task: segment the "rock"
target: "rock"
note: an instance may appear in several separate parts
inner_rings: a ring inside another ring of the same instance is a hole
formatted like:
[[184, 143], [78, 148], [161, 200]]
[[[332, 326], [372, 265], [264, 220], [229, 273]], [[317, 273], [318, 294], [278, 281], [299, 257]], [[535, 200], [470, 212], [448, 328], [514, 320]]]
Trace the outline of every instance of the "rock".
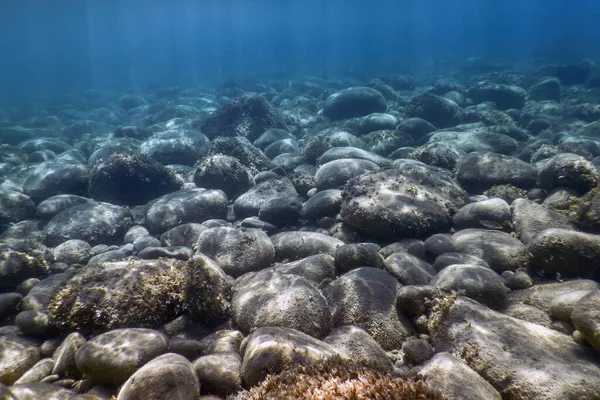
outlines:
[[287, 129], [282, 117], [277, 110], [263, 97], [255, 93], [245, 93], [238, 97], [223, 105], [211, 116], [200, 123], [200, 130], [211, 139], [221, 136], [229, 137], [242, 136], [251, 141], [255, 141], [269, 128]]
[[466, 156], [466, 152], [454, 143], [448, 143], [436, 141], [434, 142], [427, 143], [411, 152], [407, 157], [433, 166], [443, 168], [450, 170], [454, 170], [456, 166], [462, 158]]
[[115, 154], [97, 162], [90, 172], [89, 185], [89, 192], [91, 197], [96, 200], [118, 205], [125, 205], [132, 206], [145, 204], [149, 201], [166, 194], [179, 189], [181, 184], [170, 171], [158, 162], [148, 157], [132, 154]]
[[19, 313], [15, 319], [15, 323], [24, 334], [36, 337], [44, 337], [48, 335], [52, 332], [52, 327], [47, 313], [34, 310], [27, 310]]
[[465, 264], [478, 265], [485, 268], [490, 268], [490, 265], [484, 260], [478, 257], [468, 254], [451, 252], [447, 253], [441, 254], [437, 256], [433, 264], [433, 268], [438, 272], [451, 265], [456, 264]]
[[242, 277], [235, 283], [232, 301], [233, 317], [236, 325], [244, 332], [251, 332], [257, 328], [268, 326], [276, 326], [295, 329], [317, 338], [323, 338], [331, 329], [331, 312], [324, 297], [314, 285], [304, 278], [294, 275], [277, 273], [269, 270], [265, 270], [258, 273]]
[[572, 312], [579, 300], [594, 290], [576, 290], [574, 291], [569, 291], [561, 294], [553, 298], [549, 307], [549, 315], [554, 319], [562, 321], [571, 322], [571, 318]]
[[62, 342], [53, 355], [54, 362], [50, 373], [65, 377], [76, 377], [80, 374], [77, 368], [75, 359], [77, 351], [86, 343], [85, 338], [79, 332], [75, 332], [68, 335]]
[[0, 251], [0, 289], [11, 290], [15, 288], [18, 284], [27, 279], [34, 277], [41, 277], [47, 275], [49, 271], [45, 259], [39, 256], [31, 256], [24, 253], [12, 251]]
[[285, 139], [273, 143], [266, 147], [264, 151], [265, 154], [268, 158], [273, 159], [283, 154], [300, 154], [298, 143], [293, 139]]
[[293, 198], [282, 197], [280, 198], [274, 198], [263, 204], [259, 210], [258, 216], [261, 220], [272, 224], [276, 226], [284, 227], [294, 225], [297, 223], [301, 216], [302, 202], [297, 198]]
[[[253, 175], [271, 169], [274, 165], [269, 158], [264, 155], [264, 153], [257, 148], [247, 139], [241, 136], [235, 137], [220, 137], [213, 140], [210, 144], [208, 157], [219, 155], [227, 155], [235, 158]], [[260, 182], [256, 181], [257, 185]]]
[[432, 277], [436, 274], [436, 270], [429, 264], [415, 256], [406, 252], [401, 251], [392, 254], [385, 259], [385, 263], [383, 269], [398, 280], [403, 285], [424, 285], [429, 283]]
[[214, 354], [201, 357], [194, 361], [193, 365], [203, 393], [212, 393], [224, 396], [235, 394], [242, 389], [242, 380], [241, 371], [242, 361], [240, 355], [233, 353], [221, 353], [219, 354]]
[[354, 147], [366, 150], [369, 146], [364, 141], [346, 131], [336, 128], [332, 128], [330, 129], [325, 129], [315, 136], [306, 141], [301, 152], [307, 162], [314, 163], [328, 150], [337, 147]]
[[262, 231], [255, 229], [240, 229], [223, 227], [221, 228], [211, 228], [201, 233], [195, 247], [197, 251], [205, 254], [217, 262], [224, 272], [234, 277], [240, 276], [248, 272], [260, 270], [270, 266], [273, 262], [275, 258], [275, 249], [269, 237]]
[[144, 364], [167, 351], [168, 339], [164, 334], [154, 330], [139, 328], [125, 328], [112, 330], [97, 336], [88, 341], [77, 351], [75, 360], [78, 369], [89, 379], [97, 383], [107, 383], [120, 384], [124, 382]]
[[541, 187], [547, 190], [551, 190], [561, 186], [575, 189], [583, 193], [587, 192], [598, 184], [600, 177], [596, 168], [588, 161], [583, 157], [575, 154], [567, 153], [562, 153], [553, 157], [540, 168], [539, 173], [539, 180]]
[[549, 315], [544, 311], [532, 306], [525, 304], [514, 304], [505, 309], [504, 312], [505, 314], [518, 319], [540, 325], [548, 328], [552, 328], [552, 321]]
[[194, 174], [194, 182], [199, 188], [214, 189], [220, 189], [230, 198], [235, 198], [239, 195], [245, 192], [253, 186], [253, 180], [250, 172], [237, 158], [221, 154], [215, 154], [204, 159], [196, 168]]
[[129, 243], [112, 250], [108, 250], [94, 256], [88, 261], [87, 266], [96, 266], [108, 262], [112, 262], [124, 260], [133, 254], [134, 248], [133, 244]]
[[162, 399], [185, 400], [200, 400], [200, 386], [193, 365], [183, 357], [172, 353], [168, 353], [155, 358], [136, 371], [125, 383], [119, 392], [117, 400], [129, 400], [140, 399], [157, 400]]
[[470, 191], [480, 192], [490, 188], [495, 185], [509, 184], [521, 188], [528, 188], [532, 187], [536, 184], [537, 174], [536, 168], [529, 164], [516, 158], [489, 152], [475, 152], [469, 154], [460, 161], [457, 167], [456, 174], [456, 178], [461, 185]]
[[526, 245], [532, 242], [535, 236], [546, 229], [553, 228], [571, 230], [576, 229], [566, 216], [551, 209], [525, 199], [516, 199], [511, 206], [512, 210], [512, 221], [518, 238]]
[[495, 84], [484, 82], [468, 89], [467, 96], [470, 97], [476, 103], [481, 103], [489, 101], [494, 102], [497, 108], [501, 110], [516, 109], [522, 109], [525, 105], [527, 92], [523, 89], [517, 86], [502, 84]]
[[[55, 384], [37, 382], [35, 383], [29, 383], [16, 385], [11, 387], [10, 390], [14, 397], [19, 400], [87, 400], [84, 398], [80, 399], [75, 393], [59, 386]], [[88, 400], [95, 400], [93, 398]]]
[[507, 304], [507, 294], [508, 290], [504, 285], [504, 281], [501, 276], [492, 270], [478, 265], [458, 264], [447, 266], [442, 270], [432, 280], [431, 285], [448, 292], [453, 291], [462, 291], [465, 296], [477, 301], [493, 309], [498, 310], [504, 308]]
[[494, 271], [501, 273], [507, 270], [511, 271], [515, 271], [519, 268], [524, 268], [528, 266], [530, 261], [531, 255], [528, 249], [517, 239], [508, 234], [503, 232], [475, 229], [465, 229], [454, 234], [452, 238], [456, 245], [457, 251], [463, 253], [478, 257], [487, 262]]
[[425, 119], [416, 117], [417, 118], [408, 118], [403, 120], [398, 124], [397, 129], [408, 134], [417, 142], [428, 134], [435, 131], [437, 128], [431, 123]]
[[158, 247], [162, 246], [160, 240], [149, 234], [145, 235], [144, 235], [137, 238], [133, 241], [134, 251], [138, 253], [146, 248], [151, 247]]
[[55, 292], [62, 288], [64, 282], [72, 276], [72, 272], [64, 272], [62, 273], [55, 273], [43, 279], [36, 284], [23, 299], [22, 306], [22, 310], [36, 310], [40, 311], [45, 310]]
[[426, 253], [426, 258], [434, 260], [439, 256], [445, 253], [455, 252], [456, 248], [454, 243], [450, 234], [434, 234], [424, 241], [424, 245]]
[[149, 203], [145, 209], [146, 226], [150, 232], [161, 233], [184, 223], [200, 223], [212, 218], [225, 218], [227, 211], [227, 207], [228, 201], [226, 195], [221, 190], [199, 189], [183, 189], [161, 197]]
[[315, 175], [315, 184], [318, 190], [320, 191], [328, 189], [337, 189], [342, 188], [347, 181], [352, 178], [360, 175], [379, 171], [379, 166], [371, 161], [359, 159], [349, 158], [347, 159], [336, 160], [328, 162], [320, 167]]
[[451, 177], [447, 171], [412, 161], [378, 173], [360, 175], [352, 179], [345, 185], [342, 196], [341, 216], [346, 223], [372, 236], [389, 240], [410, 237], [424, 237], [449, 229], [452, 214], [466, 203], [467, 195]]
[[562, 229], [553, 229], [545, 230], [538, 234], [529, 244], [529, 250], [533, 256], [532, 261], [532, 265], [550, 272], [568, 276], [597, 279], [600, 279], [600, 236], [586, 233]]
[[186, 262], [175, 260], [144, 260], [113, 262], [82, 269], [61, 288], [53, 297], [48, 308], [53, 325], [62, 330], [74, 329], [83, 332], [89, 332], [133, 326], [155, 328], [180, 315], [185, 310], [195, 318], [207, 324], [218, 324], [228, 317], [230, 282], [222, 270], [211, 260], [199, 254]]
[[361, 135], [364, 135], [371, 132], [376, 131], [390, 129], [388, 130], [393, 130], [398, 124], [398, 119], [393, 115], [385, 113], [372, 113], [360, 119], [358, 130]]
[[198, 223], [185, 223], [177, 226], [163, 233], [160, 237], [161, 243], [166, 246], [184, 246], [192, 249], [202, 232], [208, 229], [206, 226]]
[[245, 339], [242, 345], [242, 374], [244, 386], [249, 387], [257, 385], [269, 374], [277, 374], [289, 366], [289, 360], [294, 360], [294, 365], [311, 365], [335, 357], [344, 357], [342, 353], [330, 345], [294, 329], [275, 327], [264, 327], [256, 330]]
[[461, 400], [466, 398], [474, 400], [501, 400], [501, 396], [495, 388], [482, 377], [473, 370], [459, 358], [447, 352], [442, 352], [437, 354], [423, 366], [418, 375], [420, 379], [421, 377], [429, 387], [437, 389], [441, 391], [445, 399], [452, 400]]
[[[507, 155], [514, 153], [518, 147], [518, 142], [514, 139], [504, 134], [485, 129], [477, 129], [462, 131], [464, 130], [444, 130], [431, 133], [428, 137], [429, 140], [426, 146], [431, 146], [435, 143], [441, 143], [450, 147], [451, 152], [462, 155], [473, 152], [484, 153], [488, 152]], [[448, 151], [440, 151], [439, 153], [451, 160], [455, 157]]]
[[490, 199], [468, 204], [459, 209], [453, 218], [454, 229], [458, 230], [472, 228], [484, 228], [495, 230], [511, 230], [512, 226], [511, 221], [511, 209], [507, 202], [498, 198]]
[[320, 191], [308, 199], [303, 205], [301, 212], [302, 217], [306, 219], [318, 219], [322, 217], [333, 217], [340, 211], [342, 200], [342, 191], [338, 189], [330, 189], [326, 190]]
[[555, 78], [547, 78], [538, 83], [535, 84], [529, 88], [529, 99], [536, 101], [552, 100], [560, 103], [561, 95], [561, 85], [559, 80]]
[[85, 265], [92, 256], [91, 246], [85, 241], [77, 239], [72, 239], [64, 242], [52, 249], [52, 253], [56, 262], [63, 262], [70, 265], [73, 264], [81, 264]]
[[83, 195], [87, 193], [88, 183], [88, 170], [85, 166], [57, 161], [48, 161], [36, 166], [30, 175], [23, 184], [23, 193], [29, 196], [33, 201], [37, 203], [50, 197], [61, 194]]
[[376, 369], [392, 371], [392, 364], [385, 352], [377, 342], [364, 330], [356, 326], [349, 325], [337, 328], [330, 332], [328, 336], [323, 339], [323, 342], [328, 343], [342, 353], [347, 355], [352, 361], [364, 365], [368, 365]]
[[0, 191], [0, 229], [4, 229], [10, 225], [32, 217], [35, 215], [36, 209], [34, 201], [28, 196], [15, 190], [9, 190], [1, 188]]
[[24, 384], [41, 382], [45, 378], [51, 375], [54, 364], [54, 360], [50, 358], [46, 358], [41, 360], [33, 366], [15, 382], [15, 385], [19, 385]]
[[209, 141], [207, 137], [195, 131], [175, 129], [156, 133], [152, 137], [147, 139], [140, 145], [139, 150], [142, 156], [153, 159], [164, 165], [175, 164], [193, 166], [199, 158], [206, 154]]
[[317, 254], [315, 255], [309, 256], [296, 261], [277, 265], [274, 269], [274, 271], [282, 274], [294, 274], [305, 278], [315, 285], [318, 285], [325, 280], [329, 279], [333, 280], [336, 274], [336, 270], [334, 261], [334, 257], [327, 254]]
[[71, 207], [88, 202], [90, 200], [85, 197], [69, 194], [63, 194], [50, 197], [39, 203], [36, 210], [36, 214], [41, 218], [48, 219], [52, 218], [61, 212]]
[[323, 293], [327, 299], [332, 312], [333, 324], [335, 328], [346, 325], [355, 325], [365, 330], [379, 343], [384, 350], [389, 350], [400, 347], [403, 342], [413, 331], [412, 325], [396, 312], [396, 299], [397, 289], [399, 285], [395, 278], [384, 271], [375, 268], [363, 267], [351, 271], [341, 276], [324, 288]]
[[398, 309], [406, 315], [412, 317], [417, 317], [423, 314], [426, 310], [427, 306], [427, 302], [440, 294], [440, 290], [434, 286], [426, 285], [410, 285], [408, 286], [404, 286], [399, 289], [396, 300], [396, 305]]
[[367, 141], [370, 147], [371, 152], [383, 157], [387, 157], [396, 150], [403, 147], [412, 146], [414, 142], [413, 138], [407, 133], [403, 131], [392, 129], [386, 129], [380, 130], [373, 131], [363, 136], [363, 139]]
[[376, 251], [378, 250], [367, 244], [358, 244], [347, 244], [337, 248], [334, 255], [336, 270], [342, 273], [348, 272], [351, 270], [362, 267], [372, 267], [382, 269], [384, 269], [384, 258]]
[[325, 151], [317, 161], [317, 165], [323, 166], [323, 165], [337, 160], [340, 161], [346, 159], [366, 160], [376, 164], [380, 167], [390, 166], [393, 161], [366, 150], [360, 148], [348, 146], [343, 147], [335, 147]]
[[285, 130], [276, 128], [267, 128], [253, 143], [253, 145], [261, 149], [266, 149], [270, 145], [279, 141], [290, 139], [294, 140], [295, 136], [289, 132]]
[[271, 200], [277, 198], [298, 198], [299, 196], [292, 183], [286, 178], [271, 178], [259, 183], [236, 199], [234, 203], [234, 210], [237, 219], [258, 215], [261, 207]]
[[40, 360], [40, 355], [37, 343], [29, 339], [19, 336], [0, 336], [0, 383], [9, 386], [14, 384], [20, 377]]
[[598, 318], [600, 314], [600, 290], [592, 291], [582, 297], [575, 303], [571, 315], [571, 319], [575, 328], [582, 334], [586, 341], [590, 344], [600, 353], [600, 319]]
[[292, 231], [275, 234], [270, 238], [275, 248], [275, 257], [276, 261], [293, 261], [302, 259], [317, 254], [325, 254], [334, 256], [336, 249], [344, 244], [343, 242], [330, 236], [321, 233], [300, 231]]
[[102, 244], [114, 244], [121, 243], [125, 232], [133, 225], [133, 221], [130, 210], [122, 207], [106, 203], [94, 202], [90, 202], [74, 206], [63, 211], [58, 214], [49, 221], [44, 230], [46, 234], [46, 243], [51, 246], [56, 246], [68, 240], [77, 239], [84, 241], [91, 245]]
[[242, 341], [244, 337], [241, 332], [234, 330], [219, 330], [204, 337], [198, 342], [202, 351], [202, 355], [207, 355], [221, 353], [230, 353], [239, 354]]
[[23, 300], [23, 296], [19, 293], [0, 293], [0, 320], [1, 320], [10, 315], [15, 314], [19, 311], [21, 304]]
[[412, 117], [421, 118], [429, 122], [439, 128], [453, 127], [461, 123], [463, 110], [453, 101], [449, 99], [432, 94], [426, 93], [414, 97], [409, 104], [407, 110], [407, 116]]
[[332, 120], [337, 120], [364, 116], [372, 113], [385, 112], [387, 107], [385, 99], [381, 93], [374, 89], [367, 87], [352, 87], [338, 91], [328, 97], [323, 108], [323, 115]]
[[147, 247], [142, 250], [138, 253], [138, 257], [142, 259], [161, 259], [159, 258], [175, 259], [185, 261], [193, 257], [194, 252], [192, 248], [181, 246], [172, 246], [168, 247]]
[[404, 342], [402, 346], [403, 356], [403, 360], [405, 364], [421, 364], [428, 360], [433, 356], [434, 352], [433, 348], [426, 340], [417, 338], [411, 338]]
[[[483, 377], [508, 398], [537, 398], [558, 399], [600, 396], [600, 370], [589, 351], [577, 344], [569, 337], [547, 328], [498, 313], [470, 299], [459, 297], [453, 304], [446, 308], [432, 328], [432, 340], [436, 350], [456, 354], [462, 359], [476, 372]], [[533, 369], [539, 373], [532, 374]]]

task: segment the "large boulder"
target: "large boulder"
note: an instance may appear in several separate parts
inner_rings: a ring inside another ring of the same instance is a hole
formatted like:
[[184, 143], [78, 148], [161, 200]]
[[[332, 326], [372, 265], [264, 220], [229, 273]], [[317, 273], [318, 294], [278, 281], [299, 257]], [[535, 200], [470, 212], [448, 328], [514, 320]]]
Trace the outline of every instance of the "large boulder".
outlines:
[[257, 328], [269, 326], [276, 326], [295, 329], [317, 338], [323, 338], [331, 329], [331, 313], [326, 300], [316, 286], [303, 277], [266, 270], [255, 274], [250, 274], [238, 279], [234, 287], [234, 293], [232, 299], [232, 307], [235, 324], [244, 332], [251, 332]]
[[82, 269], [65, 284], [51, 299], [48, 309], [52, 324], [62, 330], [74, 330], [89, 332], [128, 327], [137, 327], [156, 328], [186, 312], [207, 324], [217, 324], [229, 315], [229, 300], [231, 284], [224, 272], [208, 257], [199, 255], [186, 262], [175, 260], [146, 260], [111, 262]]
[[323, 110], [323, 115], [333, 120], [345, 119], [349, 118], [365, 116], [372, 113], [385, 112], [387, 107], [384, 96], [378, 91], [368, 87], [353, 87], [341, 90], [331, 95], [326, 101]]
[[87, 193], [88, 183], [88, 172], [87, 166], [57, 161], [48, 161], [36, 166], [30, 175], [23, 184], [23, 193], [27, 195], [35, 202], [39, 202], [55, 195], [62, 194], [66, 194], [83, 195]]
[[525, 105], [527, 92], [523, 89], [517, 86], [502, 84], [495, 84], [484, 82], [470, 88], [467, 94], [474, 102], [479, 103], [490, 101], [495, 103], [497, 108], [501, 110], [514, 109], [522, 109]]
[[390, 240], [411, 237], [422, 237], [446, 231], [450, 228], [453, 214], [467, 202], [467, 193], [451, 178], [450, 172], [413, 161], [409, 161], [394, 168], [376, 173], [360, 175], [352, 179], [344, 186], [341, 213], [343, 220], [350, 225], [373, 236]]
[[463, 111], [457, 103], [447, 98], [428, 93], [413, 97], [409, 105], [407, 111], [407, 116], [412, 117], [421, 118], [429, 122], [439, 128], [445, 128], [458, 125], [462, 120], [462, 115]]
[[134, 224], [130, 209], [102, 202], [87, 202], [69, 208], [61, 212], [51, 219], [45, 227], [46, 241], [48, 245], [55, 246], [65, 241], [73, 239], [77, 239], [85, 241], [91, 245], [105, 244], [109, 245], [122, 243], [124, 234]]
[[162, 233], [181, 224], [188, 223], [201, 223], [209, 219], [225, 218], [227, 211], [228, 200], [225, 193], [220, 190], [206, 189], [183, 189], [178, 191], [170, 193], [155, 200], [147, 204], [145, 208], [145, 212], [146, 226], [150, 232]]
[[396, 298], [399, 285], [396, 279], [383, 270], [369, 267], [363, 267], [351, 271], [339, 277], [324, 289], [323, 292], [331, 308], [334, 328], [346, 325], [355, 325], [363, 329], [371, 335], [384, 350], [388, 350], [400, 348], [404, 340], [412, 334], [414, 330], [409, 321], [396, 311]]
[[243, 136], [252, 142], [259, 138], [267, 129], [274, 128], [287, 129], [282, 117], [276, 109], [263, 97], [255, 93], [246, 93], [221, 106], [214, 114], [200, 123], [200, 130], [211, 139], [221, 136], [231, 137], [236, 136]]
[[459, 297], [454, 301], [439, 308], [439, 312], [432, 317], [429, 325], [431, 337], [436, 350], [455, 354], [506, 397], [513, 399], [572, 399], [600, 397], [600, 369], [592, 350], [581, 346], [573, 341], [571, 337], [534, 323], [524, 321], [494, 311], [468, 298]]
[[236, 278], [248, 272], [256, 271], [267, 268], [274, 262], [275, 256], [275, 249], [270, 239], [263, 231], [256, 229], [247, 229], [243, 228], [239, 229], [226, 227], [209, 228], [201, 233], [195, 246], [196, 250], [206, 255], [217, 262], [225, 273]]
[[181, 185], [172, 173], [161, 164], [150, 158], [133, 154], [115, 154], [105, 159], [99, 160], [90, 173], [89, 190], [90, 195], [93, 199], [119, 205], [125, 205], [132, 206], [145, 204], [149, 201], [178, 189]]

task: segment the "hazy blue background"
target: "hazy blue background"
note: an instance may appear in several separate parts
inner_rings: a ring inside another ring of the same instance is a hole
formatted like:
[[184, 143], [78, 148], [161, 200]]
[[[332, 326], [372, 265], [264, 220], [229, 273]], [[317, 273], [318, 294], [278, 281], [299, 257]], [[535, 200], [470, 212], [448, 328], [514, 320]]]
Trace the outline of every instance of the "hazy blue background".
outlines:
[[597, 58], [600, 48], [600, 1], [590, 0], [316, 0], [74, 0], [1, 0], [0, 5], [0, 99], [18, 101], [31, 97], [91, 88], [114, 88], [126, 90], [133, 87], [217, 83], [232, 79], [276, 74], [280, 75], [368, 73], [419, 71], [448, 60], [456, 62], [468, 57], [485, 57], [512, 62], [519, 62], [541, 56], [560, 62], [586, 57]]

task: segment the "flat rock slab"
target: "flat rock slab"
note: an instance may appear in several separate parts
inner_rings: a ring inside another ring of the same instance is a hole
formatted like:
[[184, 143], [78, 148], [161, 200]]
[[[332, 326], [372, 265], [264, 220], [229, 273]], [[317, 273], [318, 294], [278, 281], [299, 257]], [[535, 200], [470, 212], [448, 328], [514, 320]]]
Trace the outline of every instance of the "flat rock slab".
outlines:
[[600, 360], [593, 350], [575, 343], [571, 337], [547, 328], [498, 313], [472, 300], [459, 296], [453, 304], [447, 308], [432, 331], [433, 343], [437, 351], [446, 351], [457, 355], [499, 391], [504, 399], [565, 399], [600, 398]]

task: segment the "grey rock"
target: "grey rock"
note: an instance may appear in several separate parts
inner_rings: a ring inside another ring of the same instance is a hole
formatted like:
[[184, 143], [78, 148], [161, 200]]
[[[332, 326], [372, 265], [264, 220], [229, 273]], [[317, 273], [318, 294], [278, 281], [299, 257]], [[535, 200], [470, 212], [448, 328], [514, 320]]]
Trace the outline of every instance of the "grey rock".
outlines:
[[600, 321], [598, 317], [600, 314], [600, 290], [595, 291], [592, 291], [584, 296], [574, 305], [571, 317], [574, 327], [584, 336], [585, 340], [595, 348], [600, 353]]
[[489, 199], [468, 204], [457, 211], [453, 218], [453, 223], [456, 230], [471, 228], [483, 228], [499, 230], [511, 230], [511, 208], [507, 202], [498, 198]]
[[260, 208], [270, 200], [283, 197], [292, 198], [298, 198], [298, 193], [289, 179], [285, 178], [271, 178], [257, 184], [249, 190], [237, 198], [234, 203], [234, 208], [235, 214], [238, 219], [256, 215], [258, 215]]
[[52, 374], [52, 370], [54, 366], [54, 361], [50, 358], [46, 358], [41, 360], [34, 365], [14, 383], [17, 385], [41, 382], [45, 378]]
[[344, 354], [329, 344], [321, 341], [294, 329], [275, 327], [264, 327], [256, 330], [245, 339], [242, 345], [242, 375], [244, 385], [249, 387], [257, 385], [269, 374], [276, 374], [288, 367], [289, 360], [293, 359], [295, 364], [309, 366], [326, 360], [335, 357], [347, 358]]
[[343, 242], [330, 236], [321, 233], [298, 231], [292, 231], [288, 232], [283, 232], [272, 236], [271, 240], [275, 249], [275, 255], [276, 261], [293, 261], [302, 259], [317, 254], [327, 254], [333, 256], [337, 248], [343, 245]]
[[[459, 353], [467, 364], [506, 396], [513, 398], [537, 398], [558, 399], [600, 396], [600, 369], [593, 359], [592, 350], [584, 348], [574, 342], [570, 337], [547, 328], [498, 313], [470, 299], [459, 297], [443, 314], [437, 324], [433, 326], [432, 337], [434, 347], [439, 351]], [[532, 369], [540, 372], [531, 374]]]
[[456, 245], [457, 251], [484, 259], [494, 271], [501, 273], [507, 270], [515, 271], [519, 268], [524, 268], [528, 266], [531, 258], [529, 251], [519, 240], [504, 232], [474, 229], [466, 229], [453, 234], [453, 240]]
[[138, 257], [142, 259], [150, 259], [169, 258], [186, 261], [193, 257], [194, 252], [191, 248], [183, 246], [170, 246], [168, 247], [147, 247], [142, 250], [138, 253]]
[[40, 360], [40, 354], [37, 343], [29, 339], [19, 336], [0, 336], [0, 383], [9, 386], [14, 384], [20, 377]]
[[253, 274], [249, 274], [238, 279], [234, 287], [234, 293], [232, 299], [232, 306], [234, 322], [243, 332], [251, 332], [257, 328], [268, 326], [278, 326], [297, 330], [318, 338], [325, 336], [331, 330], [331, 312], [325, 298], [315, 286], [304, 278], [295, 275], [278, 273], [268, 270]]
[[76, 239], [72, 239], [64, 242], [52, 249], [52, 253], [56, 262], [63, 262], [67, 264], [86, 264], [88, 260], [92, 257], [91, 245], [82, 240]]
[[527, 245], [532, 242], [535, 236], [546, 229], [554, 228], [572, 230], [576, 229], [566, 216], [544, 206], [525, 199], [516, 199], [511, 206], [512, 212], [512, 219], [516, 234], [523, 243]]
[[128, 328], [124, 329], [117, 329], [104, 333], [93, 338], [80, 347], [76, 354], [75, 360], [78, 369], [82, 372], [84, 376], [98, 383], [107, 383], [120, 384], [126, 381], [132, 374], [149, 361], [166, 352], [168, 345], [168, 338], [160, 332], [148, 329], [138, 328]]
[[536, 184], [537, 176], [537, 171], [535, 167], [517, 158], [490, 152], [474, 152], [461, 159], [457, 167], [456, 174], [456, 178], [461, 185], [470, 191], [483, 191], [490, 188], [495, 185], [509, 184], [521, 188], [528, 188], [532, 187]]
[[442, 352], [435, 355], [432, 359], [428, 361], [420, 371], [418, 376], [423, 379], [428, 386], [441, 391], [445, 398], [449, 400], [462, 400], [466, 398], [474, 400], [501, 400], [501, 396], [495, 388], [459, 358], [447, 352]]
[[208, 229], [201, 233], [196, 244], [195, 249], [199, 252], [205, 254], [215, 260], [226, 273], [234, 277], [240, 276], [248, 272], [260, 270], [270, 266], [273, 262], [275, 258], [275, 249], [269, 237], [262, 231], [255, 229], [241, 229], [223, 227]]
[[36, 337], [44, 337], [48, 335], [52, 332], [52, 327], [47, 313], [41, 311], [31, 310], [27, 310], [19, 313], [15, 319], [15, 323], [24, 334]]
[[200, 400], [200, 387], [194, 367], [191, 362], [179, 355], [171, 353], [167, 353], [153, 359], [138, 370], [125, 382], [118, 395], [117, 400], [158, 399], [187, 400]]
[[490, 268], [489, 264], [484, 260], [479, 257], [468, 254], [454, 252], [450, 252], [439, 255], [435, 260], [433, 265], [434, 269], [438, 272], [451, 265], [458, 264], [465, 264], [478, 265], [486, 268]]
[[327, 279], [334, 279], [336, 274], [335, 258], [327, 254], [317, 254], [315, 255], [309, 256], [296, 261], [277, 265], [274, 267], [274, 271], [282, 274], [294, 274], [305, 278], [315, 285], [319, 285], [323, 281]]
[[403, 285], [423, 285], [428, 284], [436, 273], [436, 270], [429, 264], [415, 256], [406, 252], [396, 252], [385, 259], [385, 264], [383, 269], [398, 280]]
[[133, 224], [132, 216], [128, 209], [106, 203], [93, 202], [89, 202], [71, 207], [61, 212], [51, 219], [45, 227], [46, 239], [47, 245], [56, 246], [68, 240], [75, 239], [83, 240], [91, 245], [102, 244], [114, 244], [121, 243], [125, 233]]
[[329, 96], [325, 103], [323, 110], [323, 115], [332, 120], [336, 120], [364, 116], [372, 113], [381, 112], [385, 112], [387, 107], [385, 99], [381, 93], [374, 89], [366, 87], [351, 87], [339, 91]]
[[307, 219], [318, 219], [322, 217], [333, 217], [341, 210], [342, 196], [341, 197], [342, 191], [338, 189], [327, 189], [319, 192], [309, 198], [303, 205], [301, 213], [302, 216]]
[[209, 189], [218, 189], [223, 191], [230, 198], [235, 198], [252, 187], [254, 182], [250, 172], [237, 158], [221, 154], [216, 154], [204, 159], [197, 167], [194, 173], [194, 183], [199, 187]]
[[227, 207], [228, 201], [225, 193], [219, 190], [195, 189], [183, 189], [163, 196], [151, 202], [145, 208], [146, 226], [151, 233], [161, 233], [182, 224], [191, 222], [200, 223], [213, 218], [225, 218], [227, 211]]
[[324, 164], [320, 167], [315, 175], [315, 184], [318, 190], [338, 189], [344, 186], [349, 179], [356, 177], [360, 175], [372, 172], [376, 172], [379, 170], [379, 166], [372, 161], [353, 158], [349, 158], [347, 159], [343, 159], [331, 161]]
[[242, 389], [242, 379], [241, 372], [242, 360], [240, 356], [234, 353], [220, 353], [201, 357], [194, 361], [193, 365], [200, 384], [202, 388], [203, 393], [212, 393], [224, 396], [235, 394]]
[[200, 234], [209, 228], [201, 224], [195, 223], [185, 223], [177, 226], [163, 233], [160, 237], [161, 243], [166, 246], [183, 246], [193, 248]]
[[361, 175], [352, 179], [345, 185], [342, 196], [343, 199], [341, 213], [343, 220], [350, 225], [372, 236], [389, 240], [411, 237], [419, 237], [431, 235], [449, 229], [452, 214], [466, 203], [467, 195], [451, 177], [448, 172], [413, 161], [397, 164], [397, 168], [386, 170], [378, 173]]
[[381, 346], [385, 351], [400, 347], [402, 343], [413, 331], [413, 327], [396, 312], [396, 297], [399, 284], [396, 279], [383, 270], [367, 267], [352, 270], [338, 278], [325, 288], [323, 292], [331, 308], [334, 328], [346, 325], [356, 325], [368, 332]]
[[47, 161], [37, 165], [23, 184], [23, 193], [27, 195], [36, 202], [40, 202], [52, 196], [63, 194], [83, 195], [86, 194], [88, 185], [88, 170], [86, 166], [56, 161]]
[[600, 176], [595, 166], [583, 157], [575, 154], [567, 153], [562, 153], [553, 157], [542, 166], [539, 171], [539, 180], [541, 187], [547, 190], [554, 189], [561, 186], [575, 189], [584, 193], [591, 189], [598, 184]]
[[16, 314], [19, 310], [21, 304], [23, 300], [23, 296], [19, 293], [0, 293], [0, 319], [2, 319], [13, 314]]
[[323, 342], [328, 343], [346, 355], [355, 362], [364, 365], [368, 365], [381, 370], [392, 371], [392, 364], [385, 352], [377, 342], [364, 330], [356, 326], [349, 325], [337, 328], [330, 332], [328, 336], [323, 339]]

